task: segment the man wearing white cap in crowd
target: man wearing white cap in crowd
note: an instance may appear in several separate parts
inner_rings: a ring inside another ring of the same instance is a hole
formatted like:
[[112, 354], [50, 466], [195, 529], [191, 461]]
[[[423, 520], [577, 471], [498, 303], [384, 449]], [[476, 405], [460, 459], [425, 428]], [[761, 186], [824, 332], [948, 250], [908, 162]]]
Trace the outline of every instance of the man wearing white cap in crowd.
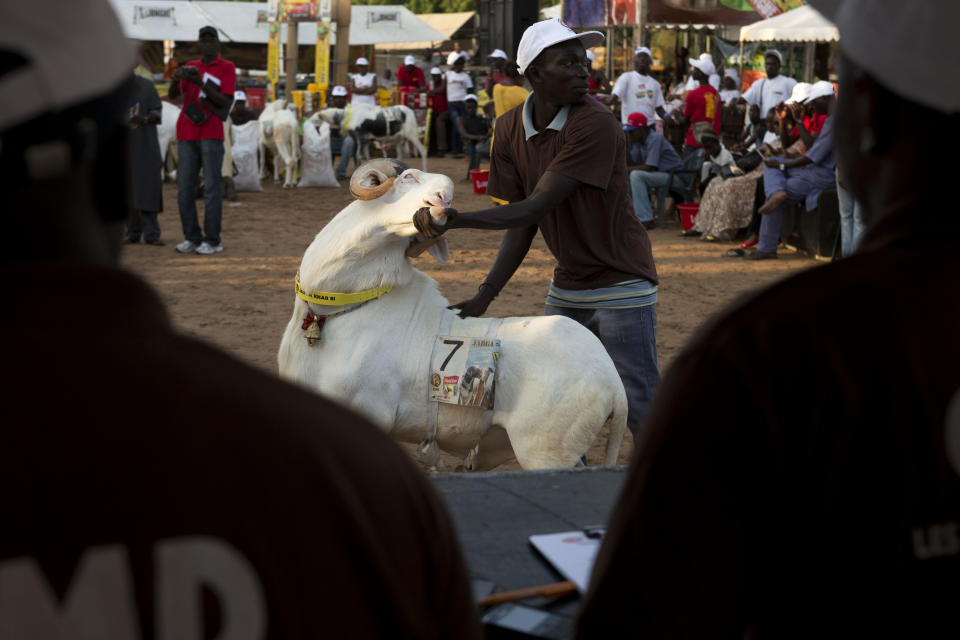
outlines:
[[355, 65], [358, 72], [351, 76], [351, 88], [350, 86], [351, 97], [350, 102], [355, 105], [360, 104], [366, 104], [373, 105], [377, 104], [376, 98], [377, 88], [377, 76], [373, 73], [369, 72], [369, 63], [366, 58], [362, 57], [357, 59]]
[[423, 71], [417, 66], [415, 57], [411, 55], [407, 55], [404, 59], [404, 64], [399, 67], [397, 71], [397, 82], [399, 91], [403, 92], [422, 91], [426, 86], [426, 82]]
[[[331, 157], [339, 155], [340, 159], [335, 171], [337, 178], [345, 178], [349, 162], [352, 157], [356, 168], [357, 164], [355, 156], [356, 142], [354, 136], [345, 131], [343, 125], [348, 113], [344, 112], [340, 115], [335, 115], [330, 130]], [[346, 109], [347, 93], [346, 88], [340, 85], [336, 85], [331, 89], [329, 104], [330, 108], [341, 109]]]
[[455, 58], [451, 69], [446, 72], [445, 79], [447, 104], [452, 125], [451, 146], [455, 158], [463, 158], [463, 142], [458, 130], [457, 121], [467, 113], [464, 102], [466, 96], [474, 85], [470, 75], [463, 70], [467, 58], [466, 53], [462, 53]]
[[818, 195], [825, 189], [834, 188], [836, 181], [836, 164], [833, 146], [834, 119], [831, 115], [834, 107], [834, 87], [830, 82], [820, 81], [813, 85], [805, 101], [818, 113], [828, 115], [823, 127], [810, 148], [800, 158], [771, 157], [764, 160], [764, 188], [767, 200], [758, 210], [762, 217], [756, 252], [745, 255], [746, 259], [761, 260], [778, 257], [776, 251], [779, 243], [783, 217], [789, 205], [803, 200], [808, 211], [816, 208]]
[[[714, 64], [714, 71], [708, 75], [708, 83], [713, 87], [719, 91], [721, 86], [721, 80], [719, 74], [716, 72]], [[699, 86], [699, 81], [691, 74], [684, 87], [684, 91], [687, 92], [694, 90]], [[709, 60], [713, 65], [713, 56], [708, 52], [703, 52], [697, 59], [700, 61], [705, 61]]]
[[755, 81], [742, 96], [745, 102], [750, 105], [755, 104], [759, 105], [761, 115], [765, 117], [769, 110], [788, 99], [797, 83], [795, 79], [781, 75], [782, 54], [777, 49], [769, 49], [764, 53], [766, 77]]
[[[899, 0], [854, 0], [841, 3], [833, 16], [829, 4], [812, 0], [839, 29], [840, 82], [835, 131], [838, 157], [849, 187], [864, 204], [869, 228], [853, 256], [788, 277], [713, 319], [673, 361], [651, 409], [649, 437], [635, 458], [600, 550], [575, 635], [579, 638], [641, 637], [646, 638], [960, 638], [960, 368], [960, 250], [960, 221], [952, 201], [960, 112], [960, 84], [943, 82], [943, 70], [960, 68], [960, 52], [954, 40], [960, 5], [953, 0], [906, 3]], [[709, 381], [709, 401], [694, 401], [691, 392]]]
[[505, 52], [500, 49], [494, 49], [494, 51], [488, 55], [489, 70], [484, 85], [484, 90], [488, 96], [492, 96], [492, 91], [494, 86], [505, 80], [507, 76], [504, 69], [504, 65], [508, 58]]
[[790, 96], [784, 103], [789, 110], [796, 125], [796, 134], [800, 137], [803, 142], [804, 146], [808, 149], [812, 147], [815, 137], [819, 132], [819, 128], [815, 131], [810, 131], [806, 125], [812, 121], [806, 117], [807, 108], [805, 104], [810, 96], [813, 85], [809, 83], [799, 82], [794, 87]]
[[606, 77], [603, 69], [595, 66], [595, 55], [589, 48], [586, 53], [589, 64], [590, 64], [588, 86], [589, 93], [593, 95], [600, 94], [609, 94], [612, 90], [609, 80]]
[[254, 114], [247, 106], [247, 97], [245, 91], [237, 90], [234, 95], [234, 102], [230, 112], [230, 120], [235, 127], [246, 123], [255, 118]]
[[489, 158], [491, 129], [489, 120], [482, 114], [478, 112], [478, 97], [474, 94], [468, 94], [464, 101], [466, 109], [465, 115], [457, 120], [458, 131], [461, 137], [465, 141], [466, 153], [469, 163], [466, 176], [469, 181], [470, 171], [479, 167], [480, 159], [484, 157]]
[[523, 261], [539, 228], [557, 263], [544, 311], [548, 315], [564, 315], [592, 329], [613, 359], [626, 389], [629, 406], [628, 426], [636, 439], [640, 438], [646, 406], [659, 380], [655, 341], [657, 278], [649, 238], [633, 211], [626, 168], [625, 135], [609, 108], [587, 97], [588, 65], [584, 48], [601, 45], [604, 36], [595, 30], [577, 34], [555, 17], [535, 23], [525, 30], [518, 49], [518, 67], [534, 88], [523, 105], [497, 117], [487, 193], [505, 205], [463, 214], [450, 209], [442, 226], [422, 209], [413, 216], [418, 229], [428, 237], [455, 228], [508, 229], [495, 262], [475, 297], [452, 306], [464, 317], [482, 315]]
[[652, 56], [649, 48], [640, 46], [634, 50], [634, 70], [623, 73], [617, 79], [612, 90], [608, 103], [614, 105], [622, 101], [621, 112], [621, 118], [622, 124], [626, 124], [630, 114], [636, 112], [643, 113], [649, 122], [653, 123], [658, 115], [662, 118], [666, 117], [664, 106], [665, 102], [659, 82], [649, 74], [652, 61]]
[[118, 266], [122, 224], [128, 205], [126, 150], [134, 52], [107, 0], [71, 0], [70, 11], [39, 11], [28, 3], [5, 4], [0, 29], [0, 172], [5, 230], [16, 237], [0, 255], [0, 283], [5, 297], [0, 329], [0, 502], [5, 513], [0, 535], [0, 633], [2, 638], [259, 638], [481, 638], [470, 586], [449, 518], [432, 486], [389, 437], [368, 421], [326, 399], [243, 362], [211, 345], [176, 331], [157, 293], [140, 278]]
[[684, 158], [693, 153], [700, 153], [701, 148], [700, 135], [705, 131], [711, 129], [721, 136], [721, 103], [719, 93], [708, 81], [709, 76], [716, 72], [712, 59], [693, 59], [688, 62], [693, 68], [693, 76], [700, 83], [697, 88], [687, 93], [682, 114], [671, 114], [668, 120], [682, 131], [687, 130], [683, 148]]

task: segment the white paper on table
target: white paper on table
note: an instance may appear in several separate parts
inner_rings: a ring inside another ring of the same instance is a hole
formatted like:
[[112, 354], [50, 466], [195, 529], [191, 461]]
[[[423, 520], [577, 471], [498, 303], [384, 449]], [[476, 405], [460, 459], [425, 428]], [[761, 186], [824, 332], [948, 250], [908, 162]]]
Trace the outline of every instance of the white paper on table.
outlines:
[[533, 535], [528, 538], [530, 542], [554, 567], [563, 576], [576, 584], [578, 590], [582, 595], [586, 592], [593, 566], [602, 538], [598, 537], [594, 538], [586, 536], [581, 530], [549, 534]]

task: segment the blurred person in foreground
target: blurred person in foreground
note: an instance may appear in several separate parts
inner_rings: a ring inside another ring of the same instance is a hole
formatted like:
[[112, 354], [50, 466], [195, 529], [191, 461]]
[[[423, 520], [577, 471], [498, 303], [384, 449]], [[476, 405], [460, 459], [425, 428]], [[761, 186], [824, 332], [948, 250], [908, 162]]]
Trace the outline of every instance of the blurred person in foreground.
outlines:
[[133, 54], [107, 1], [78, 0], [70, 13], [40, 12], [26, 3], [7, 6], [0, 29], [0, 171], [8, 229], [20, 239], [0, 257], [0, 278], [6, 298], [0, 334], [4, 364], [0, 378], [0, 499], [5, 511], [0, 533], [0, 638], [240, 638], [439, 638], [480, 637], [465, 570], [447, 515], [429, 483], [387, 436], [350, 411], [175, 331], [157, 294], [138, 277], [117, 267], [121, 225], [127, 213], [126, 154]]
[[[943, 68], [960, 66], [960, 51], [951, 42], [960, 6], [949, 0], [912, 4], [890, 0], [851, 0], [833, 8], [814, 1], [839, 28], [842, 59], [836, 132], [837, 152], [849, 186], [865, 206], [868, 230], [853, 257], [804, 271], [755, 295], [711, 321], [674, 361], [653, 404], [646, 438], [641, 444], [597, 560], [578, 624], [578, 637], [709, 638], [846, 637], [957, 638], [960, 632], [960, 391], [960, 254], [955, 245], [960, 223], [943, 188], [955, 171], [949, 155], [957, 143], [960, 86], [929, 82]], [[875, 46], [896, 37], [915, 43], [908, 63], [899, 48]], [[710, 401], [691, 401], [691, 391], [710, 380]], [[743, 397], [751, 397], [750, 412], [743, 412]]]

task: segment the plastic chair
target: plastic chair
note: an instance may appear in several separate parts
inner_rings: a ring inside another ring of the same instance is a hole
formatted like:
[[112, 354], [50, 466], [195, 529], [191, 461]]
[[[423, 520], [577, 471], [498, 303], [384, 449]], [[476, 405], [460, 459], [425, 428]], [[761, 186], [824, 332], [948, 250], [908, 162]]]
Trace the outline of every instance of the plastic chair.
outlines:
[[656, 190], [656, 196], [658, 201], [656, 215], [658, 227], [663, 227], [663, 217], [666, 198], [670, 195], [677, 202], [690, 202], [694, 200], [694, 188], [696, 177], [701, 170], [703, 154], [703, 149], [695, 149], [690, 151], [683, 157], [683, 168], [668, 172], [669, 178], [667, 186]]

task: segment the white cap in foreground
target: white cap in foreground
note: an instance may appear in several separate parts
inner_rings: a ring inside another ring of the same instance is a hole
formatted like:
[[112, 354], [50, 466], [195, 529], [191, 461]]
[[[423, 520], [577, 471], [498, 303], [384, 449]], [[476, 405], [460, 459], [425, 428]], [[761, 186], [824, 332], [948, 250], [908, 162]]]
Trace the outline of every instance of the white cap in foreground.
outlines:
[[839, 49], [885, 87], [903, 98], [945, 113], [960, 112], [960, 83], [948, 80], [960, 65], [960, 49], [954, 41], [956, 26], [960, 21], [960, 3], [955, 0], [925, 0], [921, 2], [902, 2], [895, 0], [811, 0], [810, 4], [837, 25], [840, 34]]
[[811, 86], [808, 94], [804, 102], [808, 103], [818, 98], [826, 96], [834, 96], [834, 88], [833, 84], [827, 81], [818, 81]]
[[491, 53], [489, 54], [488, 58], [496, 58], [507, 59], [508, 57], [504, 51], [500, 49], [496, 49]]
[[370, 66], [368, 61], [365, 57], [361, 57], [357, 59], [355, 64], [358, 66]]
[[430, 71], [431, 76], [432, 75], [443, 75], [443, 74], [442, 70], [438, 67], [432, 67]]
[[347, 91], [345, 87], [341, 85], [338, 85], [333, 87], [331, 91], [331, 96], [347, 96]]
[[690, 65], [698, 69], [708, 76], [712, 75], [716, 73], [716, 69], [712, 59], [704, 59], [691, 59], [689, 62]]
[[412, 55], [407, 55], [404, 59], [404, 65], [414, 65], [416, 64], [415, 57]]
[[247, 97], [244, 91], [239, 90], [234, 92], [234, 100], [237, 101], [246, 101]]
[[577, 34], [558, 18], [551, 18], [533, 24], [525, 30], [518, 48], [517, 60], [520, 73], [524, 73], [531, 62], [545, 49], [556, 44], [575, 39], [577, 38], [586, 49], [602, 44], [604, 38], [603, 34], [597, 31], [589, 31]]
[[473, 101], [478, 103], [480, 101], [479, 100], [476, 94], [469, 94], [465, 96], [464, 101], [464, 102], [472, 100]]
[[106, 0], [74, 0], [68, 10], [40, 11], [31, 3], [5, 2], [0, 23], [0, 49], [18, 53], [26, 62], [0, 75], [0, 132], [46, 113], [56, 111], [91, 100], [116, 88], [131, 74], [136, 63], [135, 47], [125, 38], [113, 8]]
[[634, 57], [642, 53], [646, 54], [652, 58], [652, 53], [650, 49], [644, 46], [640, 46], [635, 48], [634, 53]]
[[813, 86], [809, 83], [799, 82], [794, 87], [791, 95], [785, 102], [786, 104], [799, 103], [804, 103], [810, 95], [811, 90]]

